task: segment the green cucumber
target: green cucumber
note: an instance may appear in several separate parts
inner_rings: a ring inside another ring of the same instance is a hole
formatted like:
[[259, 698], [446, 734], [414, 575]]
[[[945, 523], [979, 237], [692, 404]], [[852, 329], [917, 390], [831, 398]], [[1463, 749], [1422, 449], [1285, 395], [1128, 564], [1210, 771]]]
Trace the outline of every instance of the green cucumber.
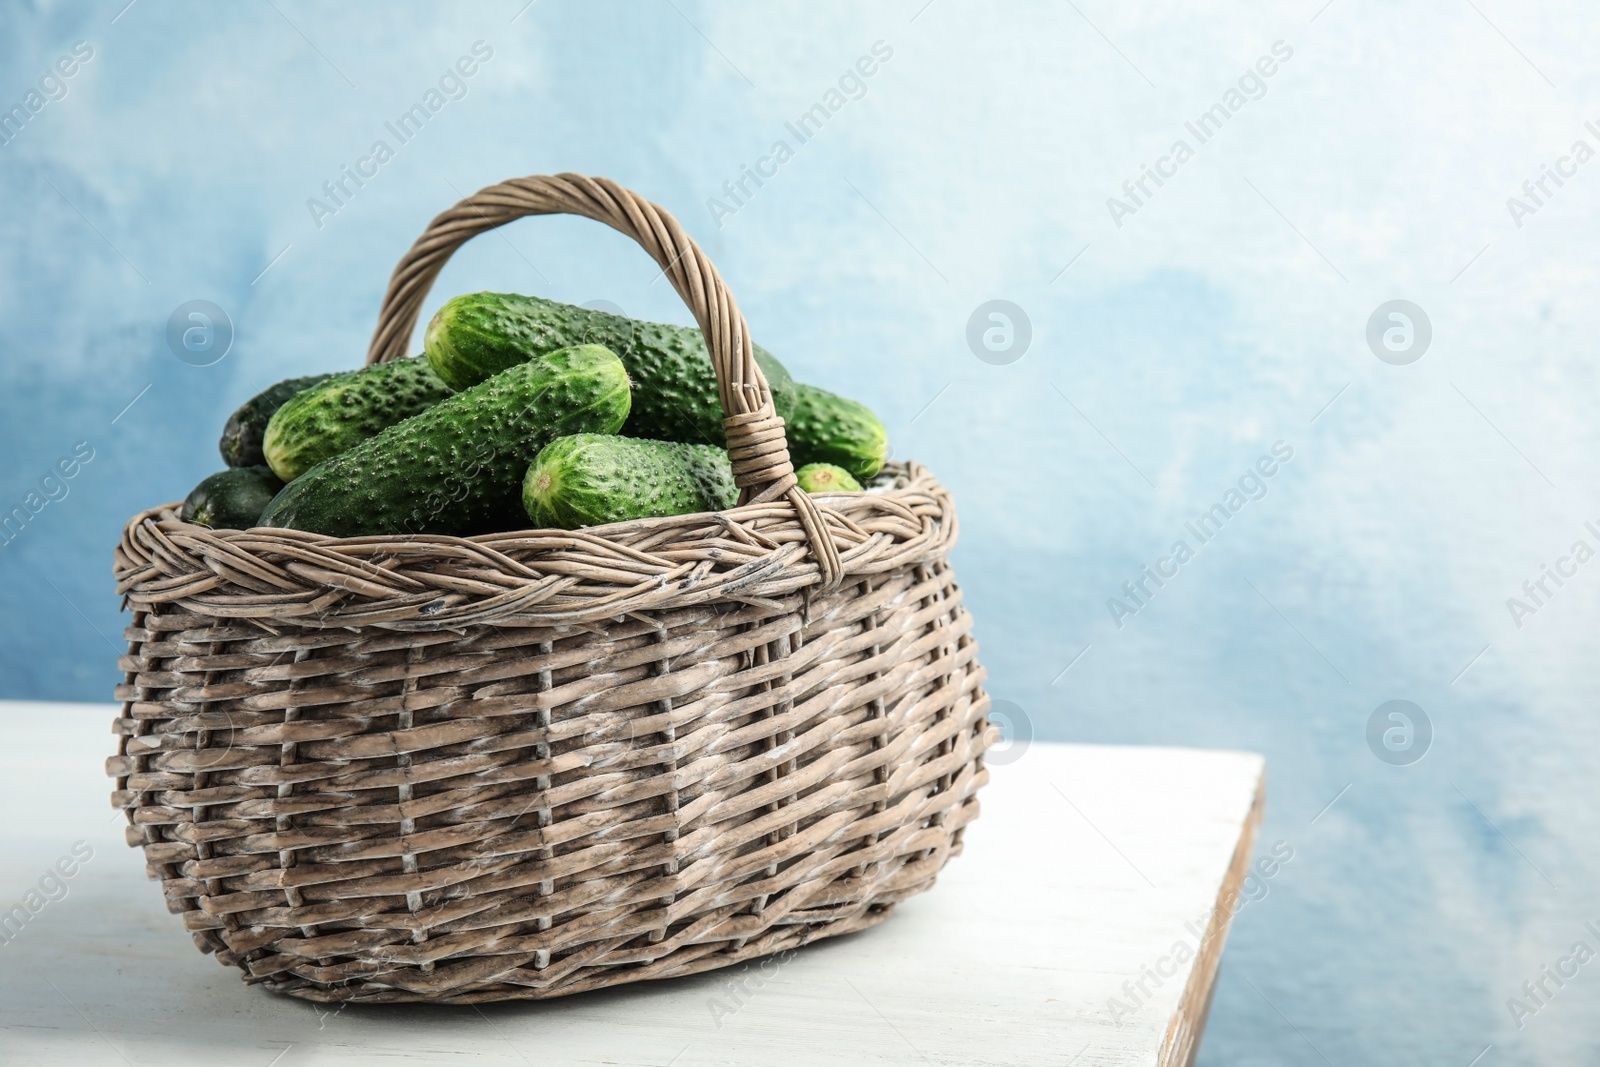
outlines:
[[860, 481], [876, 475], [888, 459], [888, 439], [886, 428], [871, 410], [857, 402], [811, 385], [796, 384], [793, 408], [785, 415], [786, 435], [791, 461], [797, 467], [819, 463], [832, 464], [843, 468]]
[[557, 438], [541, 450], [523, 480], [522, 497], [526, 513], [535, 526], [571, 529], [637, 519], [724, 510], [737, 504], [738, 492], [726, 452], [713, 446], [586, 433]]
[[282, 481], [265, 465], [226, 469], [202, 480], [183, 502], [179, 517], [184, 521], [219, 529], [249, 529], [259, 525], [260, 516], [283, 485]]
[[265, 462], [262, 449], [263, 435], [272, 416], [281, 406], [298, 393], [337, 375], [330, 373], [286, 379], [277, 383], [248, 400], [228, 419], [219, 442], [219, 450], [226, 465], [233, 468], [257, 466]]
[[[523, 295], [484, 292], [455, 297], [439, 309], [426, 328], [424, 345], [427, 358], [440, 378], [455, 388], [465, 388], [535, 355], [578, 343], [600, 343], [615, 351], [627, 369], [633, 388], [631, 415], [622, 432], [628, 436], [724, 446], [726, 442], [718, 386], [702, 334], [695, 328], [639, 321], [601, 311]], [[755, 345], [755, 358], [770, 386], [778, 413], [784, 416], [791, 405], [794, 385], [787, 369], [765, 349]]]
[[582, 345], [542, 355], [454, 395], [311, 469], [284, 488], [261, 517], [261, 524], [342, 536], [393, 535], [417, 533], [463, 535], [522, 528], [527, 524], [519, 498], [523, 475], [534, 456], [556, 436], [586, 432], [615, 433], [627, 419], [629, 400], [628, 378], [620, 360], [600, 345]]
[[801, 488], [808, 493], [852, 492], [861, 491], [862, 487], [856, 479], [846, 470], [836, 465], [825, 463], [812, 463], [801, 467], [796, 472], [797, 481]]
[[294, 395], [273, 414], [263, 435], [262, 450], [267, 464], [283, 481], [292, 481], [317, 464], [438, 403], [454, 392], [434, 374], [426, 359], [408, 358], [374, 365], [327, 380]]

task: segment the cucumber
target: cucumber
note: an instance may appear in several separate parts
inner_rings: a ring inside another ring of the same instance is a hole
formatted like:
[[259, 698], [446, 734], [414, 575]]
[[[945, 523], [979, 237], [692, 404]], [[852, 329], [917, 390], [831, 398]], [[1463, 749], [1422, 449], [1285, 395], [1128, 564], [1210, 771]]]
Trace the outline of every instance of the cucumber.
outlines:
[[824, 463], [841, 467], [860, 481], [876, 475], [888, 459], [888, 439], [886, 428], [871, 410], [859, 403], [815, 386], [795, 384], [793, 409], [785, 416], [786, 433], [791, 461], [796, 467]]
[[801, 488], [808, 493], [852, 492], [861, 491], [862, 487], [848, 471], [836, 465], [825, 463], [810, 463], [796, 470], [797, 481]]
[[[633, 385], [632, 410], [623, 432], [626, 436], [726, 446], [716, 376], [699, 329], [647, 322], [530, 296], [486, 292], [455, 297], [438, 310], [425, 331], [425, 352], [439, 378], [455, 388], [465, 388], [533, 356], [584, 341], [602, 344], [613, 350], [624, 363]], [[766, 350], [755, 345], [755, 358], [767, 380], [780, 416], [792, 406], [794, 384], [788, 370]]]
[[235, 468], [263, 465], [265, 461], [262, 450], [262, 441], [265, 430], [273, 414], [295, 394], [337, 375], [330, 373], [286, 379], [257, 394], [234, 412], [225, 425], [219, 444], [219, 450], [226, 465]]
[[518, 493], [530, 459], [555, 437], [580, 432], [614, 433], [627, 419], [629, 398], [627, 374], [618, 359], [601, 345], [582, 345], [537, 357], [456, 394], [307, 471], [281, 491], [261, 517], [261, 525], [292, 528], [337, 536], [393, 535], [418, 533], [464, 535], [524, 527], [525, 523]]
[[248, 529], [259, 525], [260, 516], [278, 491], [283, 487], [283, 482], [265, 465], [226, 469], [202, 480], [183, 502], [179, 517], [184, 521], [219, 529]]
[[426, 359], [408, 358], [370, 366], [326, 380], [293, 396], [273, 414], [263, 435], [262, 450], [267, 464], [283, 481], [292, 481], [317, 464], [438, 403], [453, 393], [433, 372]]
[[542, 449], [526, 474], [521, 493], [527, 516], [537, 527], [577, 528], [635, 519], [724, 510], [737, 504], [738, 492], [726, 452], [713, 446], [586, 433], [557, 438]]

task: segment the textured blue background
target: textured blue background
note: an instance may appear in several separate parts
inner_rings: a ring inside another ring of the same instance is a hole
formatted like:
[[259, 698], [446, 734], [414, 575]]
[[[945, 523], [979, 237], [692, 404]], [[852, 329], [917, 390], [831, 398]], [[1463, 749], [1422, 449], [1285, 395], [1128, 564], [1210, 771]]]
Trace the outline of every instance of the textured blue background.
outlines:
[[[1519, 1031], [1504, 1003], [1597, 921], [1595, 655], [1600, 563], [1590, 563], [1519, 629], [1505, 603], [1595, 521], [1598, 164], [1587, 165], [1517, 227], [1505, 202], [1600, 118], [1593, 8], [1495, 2], [1168, 4], [879, 4], [567, 3], [321, 7], [293, 0], [229, 4], [5, 4], [0, 104], [8, 108], [80, 39], [94, 56], [0, 153], [0, 506], [19, 504], [58, 458], [86, 439], [96, 457], [0, 554], [0, 696], [109, 700], [120, 627], [109, 553], [128, 515], [179, 496], [218, 465], [214, 439], [227, 412], [277, 378], [358, 364], [391, 266], [429, 218], [463, 194], [508, 176], [569, 170], [612, 176], [673, 210], [721, 266], [759, 338], [804, 378], [860, 396], [884, 415], [899, 454], [927, 462], [956, 493], [964, 525], [957, 558], [998, 698], [1016, 702], [1039, 738], [1251, 748], [1270, 760], [1268, 844], [1287, 841], [1295, 855], [1236, 924], [1201, 1063], [1438, 1063], [1588, 1063], [1600, 1052], [1600, 963], [1591, 963]], [[534, 219], [473, 243], [446, 269], [431, 301], [486, 287], [617, 303], [634, 315], [688, 321], [646, 257], [601, 226]], [[1105, 603], [1280, 438], [1295, 458], [1141, 613], [1117, 627]], [[1281, 39], [1294, 56], [1157, 194], [1117, 227], [1105, 203]], [[480, 39], [494, 56], [339, 212], [316, 225], [306, 204]], [[894, 56], [751, 200], [719, 226], [706, 205], [879, 40]], [[169, 313], [191, 298], [225, 307], [238, 333], [228, 357], [207, 368], [180, 363], [162, 337]], [[1394, 297], [1417, 301], [1433, 321], [1433, 347], [1409, 367], [1380, 363], [1363, 339], [1372, 310]], [[1420, 764], [1392, 768], [1367, 750], [1367, 716], [1390, 698], [1419, 703], [1437, 734]], [[979, 362], [963, 339], [971, 310], [996, 297], [1022, 305], [1035, 331], [1026, 356], [1008, 367]]]

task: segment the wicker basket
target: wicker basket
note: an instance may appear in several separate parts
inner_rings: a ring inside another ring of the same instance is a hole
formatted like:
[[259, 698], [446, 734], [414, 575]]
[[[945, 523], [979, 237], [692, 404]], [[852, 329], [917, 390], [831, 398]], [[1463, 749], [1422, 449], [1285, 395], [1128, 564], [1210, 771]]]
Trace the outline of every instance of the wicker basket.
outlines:
[[182, 522], [171, 504], [135, 516], [115, 553], [117, 585], [132, 613], [117, 753], [106, 766], [148, 869], [201, 948], [272, 990], [322, 1002], [474, 1002], [545, 997], [712, 969], [880, 923], [898, 901], [929, 888], [976, 815], [991, 727], [969, 618], [945, 557], [958, 532], [951, 498], [923, 467], [897, 463], [891, 488], [812, 498], [796, 487], [782, 431], [738, 310], [715, 269], [669, 214], [610, 181], [568, 174], [515, 180], [484, 189], [436, 218], [394, 271], [367, 362], [404, 356], [424, 298], [447, 257], [468, 238], [525, 215], [571, 213], [598, 220], [636, 239], [658, 262], [701, 326], [717, 372], [741, 503], [731, 511], [624, 523], [577, 531], [523, 531], [465, 538], [438, 536], [336, 538], [280, 529], [214, 530]]

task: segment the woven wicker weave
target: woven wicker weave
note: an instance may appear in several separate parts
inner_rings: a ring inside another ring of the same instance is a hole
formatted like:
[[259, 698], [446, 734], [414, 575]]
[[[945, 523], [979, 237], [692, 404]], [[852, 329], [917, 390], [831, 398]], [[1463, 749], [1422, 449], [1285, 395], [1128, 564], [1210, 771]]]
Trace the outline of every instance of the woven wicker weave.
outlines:
[[433, 278], [452, 251], [471, 236], [527, 214], [572, 213], [599, 220], [637, 239], [661, 266], [701, 326], [718, 373], [742, 504], [728, 512], [639, 521], [576, 531], [525, 531], [475, 537], [332, 538], [287, 530], [215, 531], [180, 521], [172, 504], [135, 516], [115, 553], [117, 584], [132, 610], [112, 800], [129, 814], [128, 837], [201, 948], [276, 991], [327, 1002], [471, 1002], [542, 997], [711, 969], [879, 923], [898, 901], [929, 887], [977, 813], [985, 747], [994, 739], [969, 619], [945, 557], [958, 532], [951, 498], [923, 467], [899, 463], [890, 489], [812, 498], [796, 488], [782, 432], [738, 310], [709, 261], [667, 213], [609, 181], [566, 175], [513, 180], [481, 191], [434, 220], [393, 274], [368, 362], [402, 356]]

